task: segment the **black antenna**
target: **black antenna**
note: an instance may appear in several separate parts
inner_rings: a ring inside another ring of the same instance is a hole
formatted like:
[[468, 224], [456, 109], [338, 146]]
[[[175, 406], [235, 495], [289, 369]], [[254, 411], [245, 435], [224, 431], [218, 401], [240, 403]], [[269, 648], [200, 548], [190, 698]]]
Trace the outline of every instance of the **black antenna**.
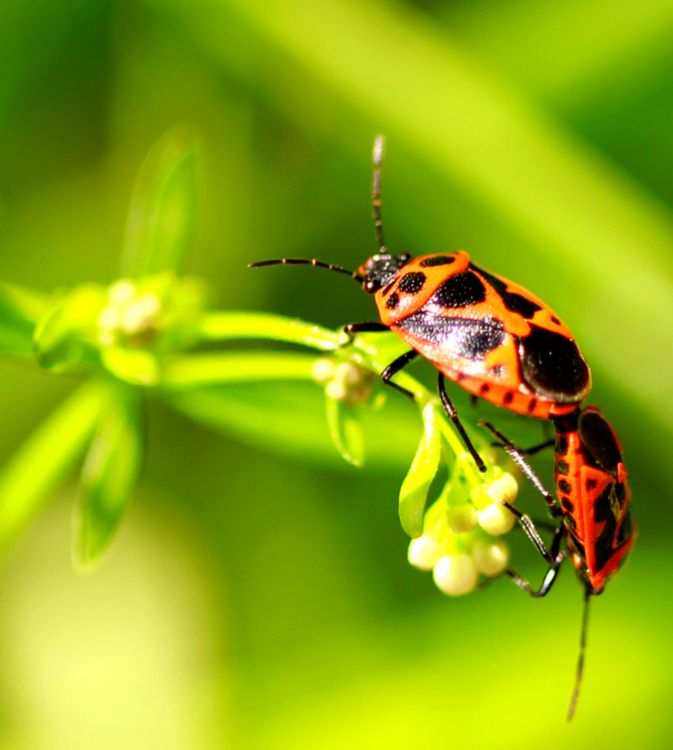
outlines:
[[386, 252], [384, 241], [381, 212], [381, 170], [384, 152], [385, 139], [382, 134], [377, 134], [374, 139], [373, 152], [373, 168], [372, 191], [372, 208], [376, 239], [380, 254], [385, 254]]
[[333, 264], [320, 261], [316, 259], [283, 258], [281, 259], [273, 259], [260, 261], [249, 264], [247, 268], [257, 268], [275, 265], [309, 265], [315, 267], [324, 268], [328, 270], [345, 274], [361, 283], [365, 279], [357, 272], [351, 271], [340, 266]]
[[584, 663], [584, 659], [586, 647], [589, 610], [589, 604], [592, 594], [592, 590], [588, 582], [585, 586], [585, 590], [583, 611], [580, 642], [580, 650], [577, 664], [575, 685], [571, 697], [567, 714], [567, 721], [571, 721], [574, 715], [579, 695], [580, 687], [583, 675]]

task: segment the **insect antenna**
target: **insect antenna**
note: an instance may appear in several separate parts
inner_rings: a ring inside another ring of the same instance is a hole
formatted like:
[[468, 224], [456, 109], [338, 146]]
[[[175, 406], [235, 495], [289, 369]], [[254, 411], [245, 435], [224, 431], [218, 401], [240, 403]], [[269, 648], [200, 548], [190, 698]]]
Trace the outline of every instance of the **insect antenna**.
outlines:
[[589, 605], [592, 593], [591, 587], [587, 583], [585, 590], [580, 641], [580, 649], [576, 671], [576, 678], [567, 713], [567, 719], [569, 722], [573, 718], [578, 700], [580, 687], [583, 675], [584, 663], [584, 659], [586, 648], [587, 635], [589, 611]]
[[257, 268], [275, 265], [308, 265], [320, 268], [324, 268], [330, 271], [338, 272], [349, 276], [360, 283], [365, 279], [356, 271], [351, 271], [335, 264], [323, 262], [316, 259], [283, 258], [281, 259], [272, 259], [259, 261], [249, 264], [247, 268]]
[[372, 211], [373, 215], [376, 240], [380, 254], [385, 254], [386, 252], [384, 241], [381, 211], [381, 176], [385, 139], [383, 135], [377, 134], [374, 139], [373, 152], [372, 204]]

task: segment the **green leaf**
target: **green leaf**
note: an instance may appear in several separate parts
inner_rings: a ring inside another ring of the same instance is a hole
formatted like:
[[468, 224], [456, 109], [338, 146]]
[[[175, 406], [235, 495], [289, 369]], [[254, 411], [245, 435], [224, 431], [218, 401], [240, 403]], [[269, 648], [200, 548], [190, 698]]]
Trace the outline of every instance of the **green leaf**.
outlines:
[[191, 238], [195, 212], [197, 139], [187, 128], [175, 128], [169, 132], [152, 148], [141, 166], [132, 195], [128, 218], [122, 261], [122, 276], [139, 277], [167, 270], [179, 270], [182, 264], [183, 256]]
[[107, 347], [101, 351], [101, 361], [108, 371], [121, 380], [134, 385], [142, 385], [147, 386], [156, 384], [159, 378], [159, 366], [156, 356], [152, 352], [142, 349], [133, 349], [121, 347]]
[[401, 486], [399, 498], [399, 514], [402, 527], [409, 536], [414, 537], [421, 536], [423, 529], [423, 519], [429, 488], [438, 470], [441, 456], [441, 440], [437, 422], [437, 414], [434, 405], [430, 403], [423, 408], [423, 414], [424, 431], [410, 468]]
[[343, 402], [330, 398], [326, 398], [326, 410], [329, 433], [338, 451], [345, 460], [357, 467], [362, 467], [364, 463], [365, 445], [362, 425], [359, 414], [354, 408], [346, 406]]
[[33, 334], [35, 323], [18, 299], [18, 292], [8, 285], [0, 284], [0, 351], [10, 352], [16, 354], [32, 355], [33, 351]]
[[75, 519], [75, 532], [73, 555], [76, 564], [81, 567], [87, 567], [98, 560], [106, 548], [118, 526], [136, 482], [142, 463], [144, 439], [144, 425], [141, 395], [131, 389], [114, 388], [110, 392], [101, 414], [82, 472], [80, 501]]
[[49, 498], [49, 493], [81, 453], [90, 435], [101, 404], [101, 390], [98, 384], [88, 384], [81, 387], [38, 426], [0, 472], [0, 548], [5, 548], [23, 529]]
[[[336, 452], [325, 424], [324, 391], [313, 383], [305, 382], [284, 383], [271, 381], [187, 390], [166, 391], [163, 398], [173, 407], [191, 419], [228, 436], [232, 436], [249, 445], [286, 456], [295, 461], [340, 470], [351, 470]], [[417, 412], [404, 400], [391, 398], [384, 409], [377, 411], [367, 410], [363, 415], [364, 432], [368, 449], [368, 469], [386, 472], [399, 471], [400, 466], [407, 465], [415, 449], [418, 431]]]
[[60, 296], [47, 310], [34, 329], [33, 344], [40, 367], [58, 372], [66, 370], [84, 361], [96, 361], [96, 354], [89, 340], [92, 338], [98, 316], [105, 303], [105, 292], [102, 286], [95, 284], [83, 284]]

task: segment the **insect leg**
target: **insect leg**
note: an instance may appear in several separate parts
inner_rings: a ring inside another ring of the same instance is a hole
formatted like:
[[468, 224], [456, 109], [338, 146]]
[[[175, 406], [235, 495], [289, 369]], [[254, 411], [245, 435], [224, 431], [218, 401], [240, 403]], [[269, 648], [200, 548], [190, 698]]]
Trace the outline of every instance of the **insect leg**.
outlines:
[[559, 517], [562, 513], [558, 506], [554, 497], [546, 488], [525, 458], [522, 452], [502, 433], [487, 421], [481, 421], [479, 424], [487, 429], [499, 439], [501, 445], [506, 451], [543, 498], [549, 510], [550, 514], [554, 517]]
[[458, 417], [456, 409], [446, 393], [444, 377], [441, 371], [438, 376], [438, 391], [443, 405], [447, 415], [453, 423], [461, 438], [466, 448], [474, 460], [480, 472], [486, 472], [485, 465], [468, 436]]
[[561, 564], [566, 556], [566, 552], [560, 550], [562, 542], [565, 537], [566, 532], [565, 527], [561, 524], [555, 530], [550, 549], [545, 557], [550, 564], [548, 569], [545, 574], [542, 583], [538, 589], [534, 589], [528, 581], [509, 568], [504, 573], [509, 576], [516, 585], [534, 598], [539, 598], [544, 596], [548, 593], [556, 578]]
[[347, 340], [340, 348], [350, 345], [354, 340], [355, 334], [363, 332], [389, 332], [390, 328], [379, 322], [359, 322], [355, 323], [350, 323], [344, 326], [343, 331], [348, 336]]
[[382, 371], [381, 377], [384, 384], [389, 386], [408, 397], [414, 400], [414, 394], [408, 390], [391, 381], [390, 379], [420, 354], [414, 349], [408, 351], [396, 359]]

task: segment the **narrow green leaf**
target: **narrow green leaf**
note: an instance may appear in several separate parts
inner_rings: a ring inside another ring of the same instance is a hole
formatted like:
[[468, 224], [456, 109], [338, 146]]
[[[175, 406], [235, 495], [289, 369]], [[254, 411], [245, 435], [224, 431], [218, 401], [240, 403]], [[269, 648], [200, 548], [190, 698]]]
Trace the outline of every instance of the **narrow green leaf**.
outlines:
[[99, 384], [87, 384], [75, 392], [38, 426], [0, 472], [0, 548], [5, 548], [23, 529], [49, 498], [49, 493], [81, 453], [91, 432], [100, 407], [102, 393]]
[[191, 388], [206, 385], [241, 382], [279, 380], [313, 380], [312, 367], [316, 360], [314, 355], [299, 353], [275, 352], [247, 352], [195, 354], [175, 357], [167, 360], [162, 366], [160, 382], [163, 388], [173, 390]]
[[184, 128], [175, 128], [167, 133], [151, 150], [141, 166], [132, 195], [128, 218], [121, 270], [123, 276], [140, 277], [167, 270], [179, 270], [192, 232], [195, 208], [197, 139], [193, 133]]
[[[173, 407], [189, 418], [229, 437], [233, 437], [248, 445], [286, 456], [295, 461], [340, 470], [350, 468], [337, 453], [325, 425], [324, 394], [314, 383], [306, 382], [270, 382], [243, 383], [196, 389], [182, 389], [164, 392], [163, 397]], [[390, 398], [384, 410], [376, 411], [367, 410], [363, 417], [369, 469], [390, 472], [409, 462], [415, 448], [418, 428], [416, 411], [404, 400]]]
[[21, 305], [14, 290], [6, 284], [0, 284], [0, 351], [28, 355], [33, 353], [33, 344], [32, 340], [35, 322]]
[[352, 408], [345, 406], [343, 402], [330, 398], [326, 398], [326, 410], [329, 433], [338, 451], [345, 460], [357, 467], [362, 467], [364, 463], [365, 445], [361, 421], [357, 412]]
[[428, 403], [422, 411], [424, 431], [410, 468], [401, 486], [399, 498], [399, 514], [402, 527], [409, 536], [416, 537], [422, 535], [423, 525], [423, 519], [429, 488], [438, 470], [441, 456], [441, 443], [440, 434], [437, 423], [437, 415], [433, 403]]
[[82, 472], [80, 501], [75, 519], [75, 532], [73, 555], [76, 565], [86, 568], [98, 560], [106, 548], [118, 526], [136, 482], [142, 464], [144, 427], [141, 395], [132, 390], [115, 388], [110, 393], [102, 410]]
[[105, 294], [103, 287], [96, 284], [83, 284], [62, 295], [52, 303], [38, 322], [33, 334], [33, 345], [40, 367], [55, 371], [63, 371], [81, 362], [95, 360], [95, 352], [88, 340], [94, 330], [97, 318], [104, 304]]

